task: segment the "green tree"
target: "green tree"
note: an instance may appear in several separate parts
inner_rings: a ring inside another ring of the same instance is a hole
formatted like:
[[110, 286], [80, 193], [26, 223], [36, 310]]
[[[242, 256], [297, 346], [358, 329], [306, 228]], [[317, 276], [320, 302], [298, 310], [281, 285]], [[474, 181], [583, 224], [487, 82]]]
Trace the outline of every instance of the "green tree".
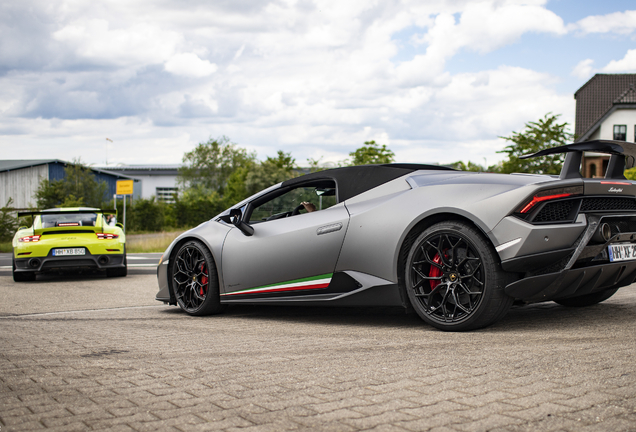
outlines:
[[253, 162], [248, 165], [238, 168], [230, 175], [224, 192], [223, 199], [225, 203], [225, 207], [230, 207], [248, 197], [251, 195], [246, 185], [246, 181], [249, 173], [253, 171], [257, 165], [257, 164]]
[[481, 172], [496, 173], [501, 172], [501, 163], [496, 164], [488, 166], [487, 168], [479, 164], [469, 161], [467, 164], [462, 161], [458, 161], [447, 165], [452, 168], [463, 171], [476, 172]]
[[193, 186], [187, 189], [179, 196], [177, 197], [176, 201], [171, 208], [167, 219], [170, 223], [180, 227], [192, 227], [209, 220], [216, 215], [225, 209], [225, 203], [218, 193], [202, 187]]
[[624, 171], [624, 175], [626, 178], [627, 179], [632, 180], [636, 180], [636, 167], [632, 168], [631, 168]]
[[322, 157], [321, 157], [317, 159], [312, 158], [308, 158], [307, 160], [309, 167], [311, 173], [325, 170], [326, 168], [320, 166], [321, 160], [322, 162]]
[[256, 156], [252, 153], [248, 153], [246, 149], [240, 148], [226, 137], [222, 137], [215, 139], [210, 138], [206, 143], [199, 143], [195, 149], [186, 153], [183, 157], [184, 166], [179, 168], [178, 181], [184, 188], [195, 187], [204, 190], [214, 191], [222, 195], [229, 179], [233, 172], [239, 168], [247, 166], [254, 163]]
[[[157, 202], [153, 196], [149, 199], [145, 199], [141, 198], [134, 200], [133, 204], [126, 210], [130, 212], [127, 216], [127, 229], [135, 231], [159, 231], [163, 230], [165, 223], [165, 210], [166, 204], [161, 202]], [[122, 211], [121, 216], [123, 219], [123, 213]]]
[[51, 181], [45, 179], [41, 181], [35, 195], [38, 208], [51, 208], [61, 206], [78, 206], [85, 205], [91, 207], [100, 207], [106, 200], [107, 185], [105, 181], [98, 182], [91, 170], [91, 169], [82, 164], [80, 159], [76, 159], [65, 167], [65, 175], [63, 179]]
[[9, 198], [5, 206], [0, 209], [0, 241], [7, 241], [12, 239], [18, 227], [18, 220], [16, 216], [15, 211], [12, 207], [13, 199]]
[[293, 178], [297, 176], [295, 160], [290, 154], [279, 150], [276, 158], [268, 157], [266, 160], [255, 166], [253, 170], [248, 173], [245, 178], [245, 185], [248, 196], [253, 194], [265, 188], [280, 182]]
[[512, 135], [508, 137], [500, 137], [512, 143], [498, 153], [506, 153], [509, 158], [502, 163], [502, 172], [507, 173], [517, 172], [541, 174], [559, 174], [564, 160], [564, 155], [560, 154], [528, 159], [519, 159], [523, 155], [533, 153], [552, 147], [564, 145], [572, 141], [574, 137], [568, 130], [568, 123], [558, 123], [558, 115], [547, 114], [536, 122], [529, 122], [525, 124], [525, 130], [521, 133], [513, 131]]
[[366, 141], [363, 146], [348, 154], [352, 157], [350, 165], [382, 164], [391, 163], [395, 161], [395, 154], [383, 144], [382, 146], [373, 141]]

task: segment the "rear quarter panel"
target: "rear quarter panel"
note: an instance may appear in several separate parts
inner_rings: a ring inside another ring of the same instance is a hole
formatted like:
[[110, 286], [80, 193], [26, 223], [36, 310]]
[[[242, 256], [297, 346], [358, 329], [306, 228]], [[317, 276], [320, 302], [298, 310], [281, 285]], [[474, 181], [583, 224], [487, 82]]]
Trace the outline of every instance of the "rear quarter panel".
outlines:
[[517, 176], [459, 172], [411, 175], [402, 177], [344, 202], [351, 216], [350, 222], [336, 271], [355, 270], [398, 283], [397, 263], [400, 248], [407, 234], [422, 220], [440, 214], [453, 214], [471, 220], [496, 246], [499, 242], [492, 234], [492, 229], [542, 183], [553, 181], [549, 176]]

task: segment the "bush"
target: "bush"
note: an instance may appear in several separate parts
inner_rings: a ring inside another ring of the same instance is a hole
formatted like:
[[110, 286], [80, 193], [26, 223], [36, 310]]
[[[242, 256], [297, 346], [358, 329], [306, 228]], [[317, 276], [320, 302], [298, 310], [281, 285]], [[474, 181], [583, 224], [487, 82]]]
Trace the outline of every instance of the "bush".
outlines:
[[190, 188], [185, 191], [181, 197], [177, 197], [175, 204], [171, 208], [171, 212], [169, 219], [177, 227], [193, 227], [198, 225], [203, 222], [207, 221], [225, 209], [224, 201], [216, 192], [203, 188]]
[[5, 206], [0, 209], [0, 241], [8, 241], [12, 239], [18, 227], [18, 223], [16, 211], [10, 206], [14, 200], [10, 197]]
[[134, 200], [133, 204], [130, 209], [129, 217], [127, 221], [127, 229], [135, 231], [160, 231], [164, 229], [165, 223], [165, 212], [166, 204], [161, 202], [157, 202], [154, 197], [147, 199], [140, 199]]

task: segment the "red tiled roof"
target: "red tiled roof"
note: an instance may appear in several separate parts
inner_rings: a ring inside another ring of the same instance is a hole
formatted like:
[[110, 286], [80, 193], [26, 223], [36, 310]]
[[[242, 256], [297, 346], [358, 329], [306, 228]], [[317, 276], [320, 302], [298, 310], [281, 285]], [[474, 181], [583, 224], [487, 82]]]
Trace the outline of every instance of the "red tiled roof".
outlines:
[[600, 119], [611, 109], [614, 104], [621, 103], [636, 103], [636, 92], [633, 90], [636, 85], [636, 74], [596, 74], [575, 93], [576, 104], [575, 133], [577, 137], [577, 141], [583, 137], [596, 122]]

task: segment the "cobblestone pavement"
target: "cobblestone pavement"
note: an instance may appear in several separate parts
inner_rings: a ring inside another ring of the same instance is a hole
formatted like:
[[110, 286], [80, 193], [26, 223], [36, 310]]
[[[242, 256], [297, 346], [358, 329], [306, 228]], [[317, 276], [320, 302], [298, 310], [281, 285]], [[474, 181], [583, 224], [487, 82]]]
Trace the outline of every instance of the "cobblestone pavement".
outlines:
[[342, 431], [373, 430], [410, 431], [636, 431], [636, 286], [625, 288], [605, 303], [584, 309], [568, 309], [552, 303], [515, 308], [499, 323], [481, 331], [457, 334], [439, 332], [423, 324], [417, 317], [392, 309], [336, 309], [235, 306], [219, 317], [194, 318], [154, 301], [157, 280], [151, 275], [133, 275], [119, 280], [100, 277], [54, 277], [32, 283], [14, 284], [10, 277], [0, 275], [0, 431], [43, 430], [65, 431], [102, 430], [125, 431], [172, 430], [274, 431], [297, 430]]

